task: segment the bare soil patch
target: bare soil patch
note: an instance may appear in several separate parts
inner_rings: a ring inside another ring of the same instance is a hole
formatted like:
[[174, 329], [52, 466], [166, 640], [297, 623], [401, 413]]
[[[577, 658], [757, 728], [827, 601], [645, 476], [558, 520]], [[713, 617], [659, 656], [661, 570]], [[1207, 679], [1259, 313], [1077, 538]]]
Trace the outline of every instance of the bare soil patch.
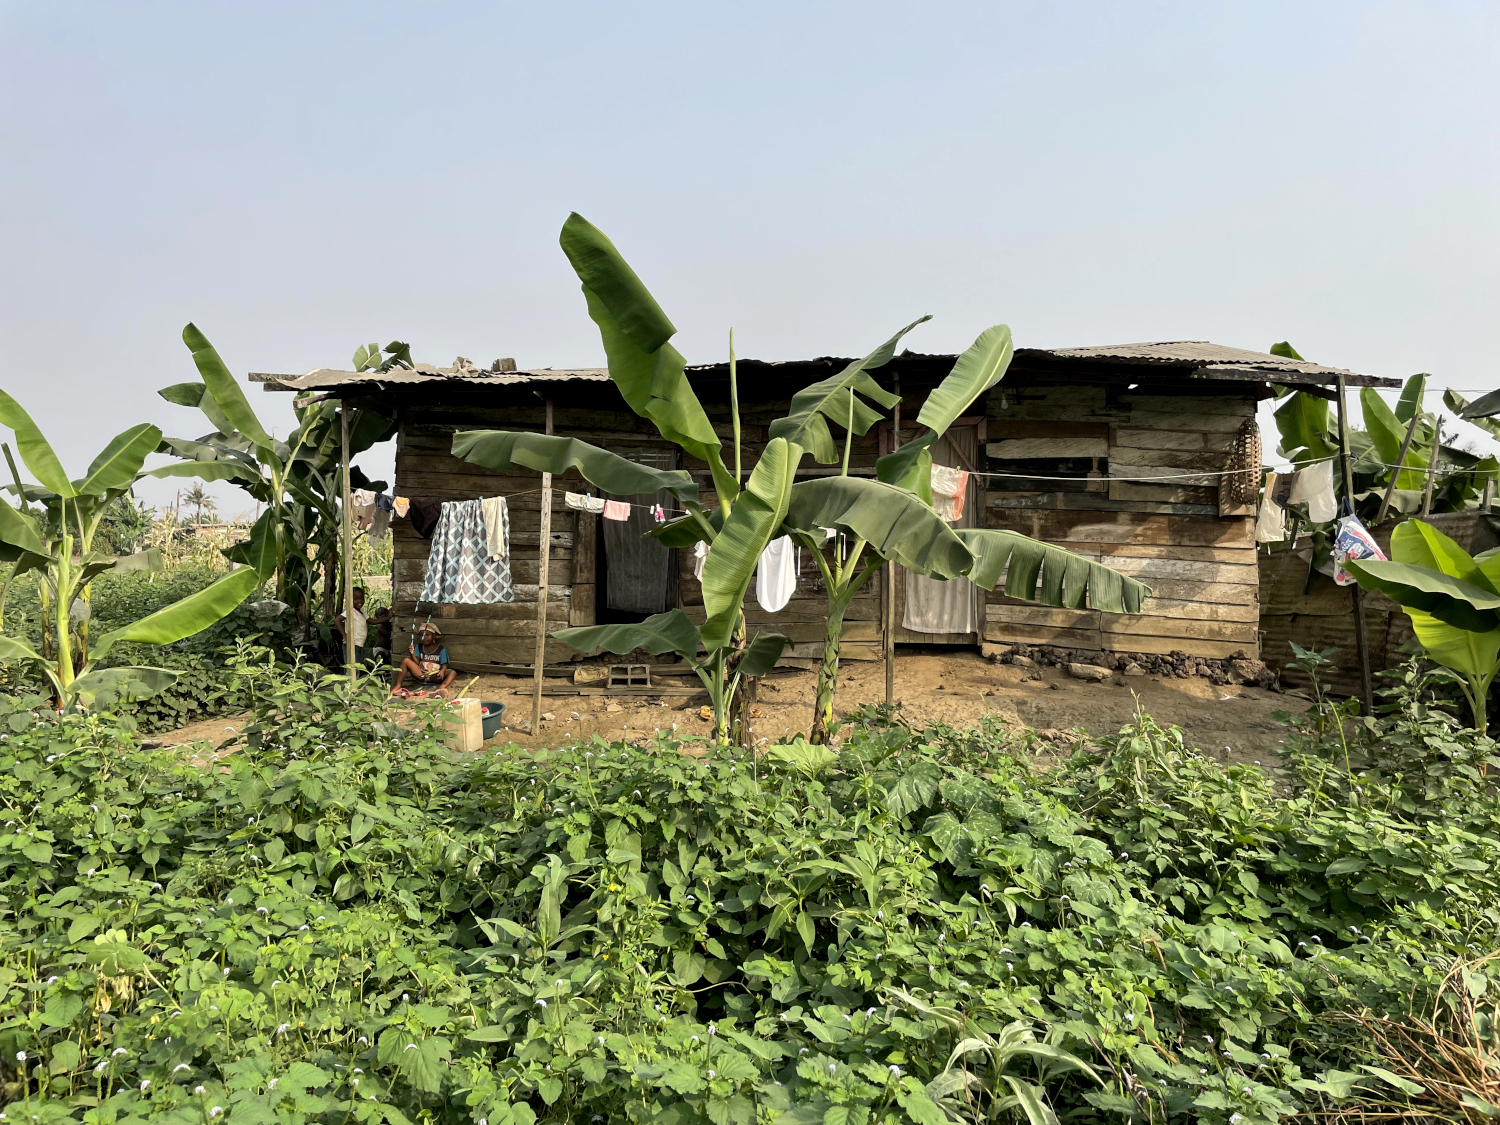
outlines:
[[[1272, 717], [1276, 710], [1300, 710], [1305, 702], [1251, 686], [1218, 686], [1200, 677], [1124, 676], [1117, 672], [1098, 684], [1073, 678], [1064, 670], [993, 663], [972, 652], [898, 654], [894, 694], [908, 720], [919, 726], [936, 720], [960, 727], [975, 725], [984, 715], [997, 715], [1010, 727], [1048, 732], [1082, 731], [1095, 737], [1115, 733], [1133, 718], [1137, 702], [1160, 724], [1181, 726], [1189, 743], [1221, 760], [1275, 764], [1286, 729]], [[492, 742], [547, 747], [578, 737], [633, 738], [677, 725], [678, 732], [706, 736], [712, 724], [698, 715], [707, 698], [544, 695], [544, 719], [535, 738], [526, 731], [531, 715], [531, 680], [521, 677], [483, 676], [467, 691], [470, 696], [507, 703], [507, 726]], [[810, 727], [816, 677], [809, 671], [770, 677], [760, 685], [755, 737], [774, 740]], [[884, 700], [884, 664], [858, 662], [842, 667], [837, 700], [841, 714], [867, 702]], [[548, 678], [547, 686], [564, 686], [566, 681]]]

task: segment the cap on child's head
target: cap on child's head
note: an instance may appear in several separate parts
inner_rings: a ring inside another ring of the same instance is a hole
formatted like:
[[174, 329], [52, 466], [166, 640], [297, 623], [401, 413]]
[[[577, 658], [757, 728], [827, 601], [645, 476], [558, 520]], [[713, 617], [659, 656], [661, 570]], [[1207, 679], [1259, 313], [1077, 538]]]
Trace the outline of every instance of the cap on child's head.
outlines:
[[429, 621], [423, 623], [418, 626], [417, 631], [419, 635], [431, 635], [440, 636], [442, 631], [433, 623]]

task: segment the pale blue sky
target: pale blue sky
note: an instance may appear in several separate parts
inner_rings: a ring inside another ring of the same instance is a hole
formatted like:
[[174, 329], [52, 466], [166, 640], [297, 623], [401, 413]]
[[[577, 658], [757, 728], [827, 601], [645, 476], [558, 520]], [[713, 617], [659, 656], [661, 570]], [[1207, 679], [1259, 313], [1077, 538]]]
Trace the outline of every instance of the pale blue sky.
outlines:
[[[1010, 322], [1023, 346], [1198, 338], [1260, 349], [1288, 337], [1310, 358], [1383, 376], [1431, 370], [1437, 387], [1491, 388], [1499, 382], [1500, 8], [1491, 3], [635, 4], [200, 3], [0, 4], [0, 318], [6, 387], [30, 407], [77, 470], [115, 432], [144, 419], [190, 437], [204, 429], [192, 412], [158, 401], [155, 388], [194, 377], [179, 329], [194, 319], [237, 373], [344, 365], [357, 342], [402, 337], [428, 362], [513, 356], [524, 366], [596, 364], [602, 352], [555, 236], [569, 209], [578, 209], [613, 236], [681, 328], [678, 344], [693, 362], [719, 359], [731, 324], [742, 354], [771, 359], [862, 352], [920, 313], [936, 314], [909, 342], [920, 351], [959, 350], [990, 322]], [[257, 393], [252, 401], [286, 428], [286, 399]]]

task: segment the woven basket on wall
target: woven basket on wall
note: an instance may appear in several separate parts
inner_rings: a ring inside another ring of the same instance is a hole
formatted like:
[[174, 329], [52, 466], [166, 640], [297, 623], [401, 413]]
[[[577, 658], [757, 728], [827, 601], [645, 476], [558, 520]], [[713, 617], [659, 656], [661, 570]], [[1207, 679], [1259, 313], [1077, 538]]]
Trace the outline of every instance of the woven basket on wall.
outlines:
[[1223, 478], [1223, 487], [1227, 501], [1234, 505], [1256, 504], [1259, 493], [1262, 465], [1262, 448], [1260, 430], [1254, 418], [1248, 418], [1239, 428], [1232, 443], [1226, 470], [1230, 474]]

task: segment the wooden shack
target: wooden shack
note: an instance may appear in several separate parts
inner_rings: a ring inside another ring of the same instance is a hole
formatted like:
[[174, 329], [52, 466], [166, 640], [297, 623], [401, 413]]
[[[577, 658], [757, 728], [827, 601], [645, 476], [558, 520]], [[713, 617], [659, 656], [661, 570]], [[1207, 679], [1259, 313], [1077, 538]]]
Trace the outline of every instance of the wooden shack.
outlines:
[[[1397, 386], [1396, 382], [1203, 342], [1165, 342], [1085, 348], [1017, 350], [1009, 372], [935, 450], [936, 459], [971, 470], [964, 522], [1020, 532], [1098, 560], [1155, 588], [1140, 616], [1045, 608], [974, 588], [915, 630], [906, 611], [913, 575], [871, 583], [848, 610], [844, 659], [878, 659], [883, 643], [884, 599], [894, 597], [895, 642], [961, 645], [1019, 642], [1116, 653], [1181, 653], [1212, 658], [1258, 654], [1259, 600], [1253, 505], [1230, 504], [1220, 496], [1232, 446], [1274, 384], [1296, 385], [1330, 397], [1341, 374], [1347, 386]], [[518, 667], [532, 661], [536, 632], [541, 492], [535, 472], [499, 474], [459, 461], [449, 452], [455, 430], [494, 428], [542, 431], [549, 400], [556, 434], [580, 438], [649, 464], [690, 469], [710, 498], [713, 484], [705, 464], [689, 459], [628, 408], [603, 369], [517, 371], [505, 360], [484, 371], [463, 360], [452, 367], [360, 373], [319, 369], [302, 376], [252, 375], [269, 389], [328, 396], [397, 416], [399, 423], [394, 492], [408, 498], [447, 501], [506, 494], [511, 512], [514, 602], [494, 605], [418, 604], [430, 545], [403, 520], [395, 521], [393, 600], [399, 638], [428, 616], [441, 624], [454, 663], [473, 668]], [[552, 504], [547, 629], [642, 618], [650, 610], [680, 606], [701, 619], [701, 596], [689, 552], [641, 548], [620, 536], [641, 531], [565, 507], [563, 489], [587, 490], [582, 481], [558, 478]], [[796, 391], [841, 369], [849, 360], [821, 358], [794, 362], [739, 361], [738, 378], [747, 472]], [[851, 473], [874, 476], [876, 458], [917, 433], [912, 424], [928, 392], [950, 371], [955, 356], [905, 353], [874, 373], [883, 386], [900, 391], [902, 432], [889, 420], [854, 440]], [[745, 608], [751, 625], [773, 626], [794, 641], [786, 659], [807, 662], [820, 656], [826, 613], [815, 565], [804, 559], [796, 596], [777, 614], [759, 608], [753, 590]], [[688, 368], [695, 391], [727, 442], [731, 433], [727, 364]], [[577, 655], [562, 642], [547, 642], [546, 662], [563, 664]], [[802, 478], [839, 472], [807, 459]]]

